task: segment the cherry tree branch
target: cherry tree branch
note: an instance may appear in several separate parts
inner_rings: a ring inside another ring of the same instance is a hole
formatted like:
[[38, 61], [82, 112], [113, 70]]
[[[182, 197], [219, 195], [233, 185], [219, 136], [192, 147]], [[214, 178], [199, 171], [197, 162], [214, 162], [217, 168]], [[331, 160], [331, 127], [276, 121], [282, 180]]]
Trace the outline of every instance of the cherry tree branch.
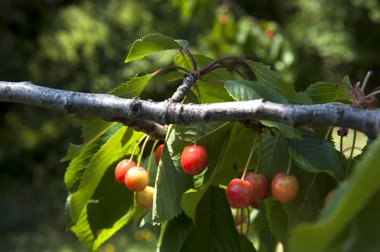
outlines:
[[126, 124], [131, 123], [136, 127], [145, 132], [155, 132], [157, 137], [161, 138], [167, 131], [160, 125], [171, 124], [183, 124], [200, 122], [223, 121], [237, 121], [257, 119], [262, 119], [286, 123], [295, 126], [314, 124], [345, 127], [358, 130], [373, 138], [380, 133], [380, 109], [362, 109], [342, 104], [294, 105], [272, 103], [262, 99], [248, 101], [202, 104], [182, 104], [171, 101], [156, 102], [137, 99], [123, 99], [112, 95], [75, 92], [59, 90], [35, 85], [29, 82], [6, 82], [0, 81], [0, 102], [13, 102], [62, 111], [68, 113], [89, 114], [103, 119], [107, 121], [118, 121]]

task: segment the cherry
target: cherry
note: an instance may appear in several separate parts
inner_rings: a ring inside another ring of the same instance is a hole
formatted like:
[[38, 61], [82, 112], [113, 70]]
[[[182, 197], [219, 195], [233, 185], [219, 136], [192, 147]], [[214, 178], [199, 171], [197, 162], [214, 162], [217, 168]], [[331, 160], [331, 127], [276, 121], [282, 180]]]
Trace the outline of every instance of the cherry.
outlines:
[[138, 165], [133, 161], [128, 159], [122, 159], [117, 165], [115, 169], [115, 179], [121, 184], [125, 183], [124, 182], [124, 179], [127, 172], [131, 167], [134, 167]]
[[180, 162], [184, 172], [189, 175], [197, 175], [203, 172], [207, 165], [208, 161], [208, 155], [206, 150], [203, 146], [195, 145], [191, 145], [193, 146], [189, 146], [185, 147], [181, 155]]
[[226, 192], [226, 196], [230, 206], [234, 208], [244, 208], [249, 206], [249, 205], [253, 200], [253, 187], [250, 181], [235, 178], [231, 180], [227, 186]]
[[262, 200], [266, 197], [269, 190], [269, 182], [266, 176], [263, 174], [256, 173], [252, 172], [247, 172], [244, 178], [244, 180], [246, 180], [252, 183], [253, 187], [253, 201], [257, 201], [255, 202]]
[[142, 208], [152, 208], [153, 204], [153, 199], [155, 191], [155, 188], [153, 187], [147, 186], [141, 191], [136, 192], [136, 197], [135, 195], [137, 205]]
[[133, 191], [138, 192], [136, 191], [141, 191], [148, 185], [149, 181], [149, 175], [147, 171], [147, 170], [142, 167], [133, 167], [128, 170], [128, 171], [125, 176], [124, 182], [126, 187], [130, 190]]
[[278, 172], [273, 178], [271, 187], [272, 189], [272, 194], [273, 198], [283, 203], [287, 203], [292, 201], [298, 196], [299, 190], [299, 183], [297, 178], [293, 175], [288, 175], [283, 172]]
[[161, 158], [164, 145], [165, 144], [161, 144], [156, 148], [155, 155], [155, 161], [157, 165], [158, 165]]

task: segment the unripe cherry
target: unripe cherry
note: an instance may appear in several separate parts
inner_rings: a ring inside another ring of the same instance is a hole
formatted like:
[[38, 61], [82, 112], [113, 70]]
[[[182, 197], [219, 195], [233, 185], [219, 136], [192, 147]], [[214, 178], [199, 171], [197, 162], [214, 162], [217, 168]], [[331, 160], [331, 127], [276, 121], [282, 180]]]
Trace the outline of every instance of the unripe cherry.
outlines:
[[135, 192], [144, 190], [144, 189], [149, 183], [149, 175], [147, 171], [147, 170], [142, 167], [133, 167], [128, 170], [128, 171], [125, 176], [124, 182], [126, 187], [130, 190]]
[[296, 199], [299, 193], [299, 183], [297, 178], [293, 175], [288, 175], [283, 172], [278, 172], [273, 178], [271, 186], [273, 198], [283, 203], [288, 203]]
[[155, 191], [155, 189], [154, 187], [146, 186], [144, 189], [144, 190], [136, 192], [136, 197], [135, 195], [137, 205], [142, 208], [152, 208], [153, 204], [153, 199]]

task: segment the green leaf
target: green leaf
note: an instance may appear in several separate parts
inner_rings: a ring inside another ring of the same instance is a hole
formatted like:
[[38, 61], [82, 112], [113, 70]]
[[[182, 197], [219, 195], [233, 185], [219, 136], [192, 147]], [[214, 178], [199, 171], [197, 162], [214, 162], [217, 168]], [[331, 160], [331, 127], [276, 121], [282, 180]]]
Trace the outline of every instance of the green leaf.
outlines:
[[[68, 190], [72, 193], [77, 189], [76, 187], [81, 179], [83, 173], [86, 168], [88, 163], [101, 146], [121, 127], [121, 124], [113, 124], [113, 127], [104, 134], [99, 137], [99, 138], [88, 144], [86, 144], [82, 147], [81, 151], [75, 154], [76, 156], [72, 159], [67, 168], [64, 177], [64, 181], [66, 186]], [[68, 152], [70, 154], [70, 148]]]
[[177, 41], [170, 37], [160, 34], [151, 34], [137, 40], [133, 43], [125, 62], [126, 63], [136, 60], [144, 58], [146, 56], [159, 51], [174, 49], [181, 49], [185, 45], [189, 45], [183, 40]]
[[236, 80], [230, 80], [226, 81], [224, 86], [233, 99], [237, 101], [242, 101], [253, 100], [262, 98], [273, 102], [286, 104], [287, 100], [276, 91], [269, 85], [267, 83], [258, 81]]
[[139, 97], [144, 89], [148, 84], [151, 79], [153, 78], [153, 74], [147, 74], [143, 76], [136, 76], [134, 77], [128, 81], [120, 85], [109, 92], [109, 94], [115, 95], [122, 98], [128, 98]]
[[[180, 169], [179, 158], [179, 154], [171, 158], [168, 148], [166, 143], [163, 150], [159, 168], [158, 168], [156, 180], [155, 185], [156, 190], [155, 195], [155, 200], [153, 206], [153, 214], [152, 218], [155, 223], [159, 223], [173, 218], [179, 214], [182, 210], [180, 204], [180, 200], [182, 195], [187, 189], [191, 187], [191, 177], [184, 174]], [[167, 142], [172, 141], [173, 133], [171, 133]]]
[[[232, 164], [229, 165], [224, 162], [228, 148], [229, 143], [231, 140], [229, 132], [229, 127], [224, 130], [220, 130], [216, 135], [215, 133], [206, 140], [207, 144], [202, 144], [208, 150], [209, 156], [209, 161], [207, 171], [203, 174], [204, 178], [203, 184], [199, 187], [190, 189], [183, 194], [181, 201], [181, 205], [185, 213], [194, 221], [197, 207], [202, 198], [209, 187], [214, 181], [218, 173], [223, 169], [231, 169]], [[212, 151], [215, 147], [216, 145], [219, 151]]]
[[270, 70], [269, 67], [264, 65], [260, 63], [248, 61], [247, 63], [251, 68], [255, 74], [257, 79], [262, 82], [267, 84], [270, 86], [291, 103], [302, 104], [311, 104], [312, 102], [308, 96], [304, 93], [297, 93], [294, 88], [294, 86], [286, 83], [281, 80], [275, 72]]
[[378, 155], [380, 152], [380, 139], [376, 139], [369, 147], [367, 152], [363, 154], [361, 161], [356, 164], [350, 177], [342, 183], [327, 204], [320, 215], [320, 219], [316, 223], [304, 224], [298, 226], [294, 231], [290, 239], [290, 251], [302, 251], [306, 248], [310, 251], [326, 251], [331, 244], [333, 244], [335, 239], [340, 238], [340, 235], [351, 222], [355, 221], [358, 214], [369, 206], [370, 211], [378, 206], [368, 205], [371, 199], [380, 189], [380, 184], [378, 180], [380, 176], [380, 169], [378, 169]]
[[181, 252], [194, 251], [255, 251], [252, 244], [251, 245], [244, 243], [245, 250], [242, 250], [240, 246], [241, 242], [240, 237], [235, 227], [230, 208], [226, 199], [224, 190], [210, 186], [197, 208], [196, 219], [196, 225], [187, 236], [182, 248]]
[[269, 127], [277, 129], [285, 138], [296, 139], [301, 140], [302, 138], [301, 134], [300, 134], [299, 130], [288, 124], [277, 122], [264, 120], [260, 120], [261, 123], [266, 126]]
[[288, 217], [286, 213], [282, 208], [282, 204], [277, 201], [276, 202], [273, 198], [269, 198], [264, 201], [265, 205], [265, 214], [269, 227], [271, 231], [276, 237], [278, 240], [284, 243], [286, 240], [288, 224]]
[[336, 84], [334, 83], [318, 82], [320, 83], [313, 84], [309, 86], [306, 90], [306, 94], [312, 99], [314, 103], [320, 104], [323, 103], [336, 102], [340, 102], [351, 103], [353, 99], [351, 92], [350, 94], [349, 86], [347, 85]]
[[90, 162], [89, 162], [78, 187], [78, 191], [71, 195], [70, 199], [72, 214], [72, 218], [75, 222], [79, 217], [88, 202], [91, 198], [94, 192], [108, 167], [121, 158], [128, 154], [130, 154], [137, 141], [144, 133], [136, 132], [126, 127], [122, 127], [109, 139], [93, 157]]
[[380, 192], [378, 191], [369, 201], [367, 205], [353, 220], [351, 224], [349, 237], [344, 243], [344, 251], [350, 252], [361, 251], [380, 251], [380, 242], [378, 238], [378, 235], [380, 231], [380, 221], [376, 221], [380, 219]]
[[135, 211], [133, 210], [134, 196], [133, 192], [125, 189], [124, 185], [121, 185], [114, 180], [114, 170], [111, 166], [105, 173], [102, 179], [96, 189], [92, 197], [88, 202], [85, 209], [80, 216], [76, 224], [71, 228], [78, 238], [84, 242], [88, 247], [94, 250], [126, 224], [131, 218]]
[[[287, 164], [289, 159], [289, 153], [287, 145], [285, 138], [278, 134], [274, 135], [267, 134], [262, 137], [262, 155], [261, 160], [259, 166], [259, 172], [264, 174], [268, 176], [268, 178], [272, 178], [275, 174], [281, 170], [286, 171]], [[259, 153], [259, 147], [257, 146], [254, 152], [254, 159], [257, 160]]]
[[162, 225], [161, 232], [163, 232], [161, 245], [159, 243], [159, 252], [179, 252], [188, 234], [193, 227], [192, 222], [186, 215], [182, 213], [173, 219], [169, 221], [166, 225]]
[[325, 172], [339, 180], [343, 171], [343, 167], [341, 163], [337, 152], [331, 142], [327, 141], [319, 135], [315, 133], [305, 129], [301, 129], [302, 140], [295, 140], [289, 139], [288, 143], [292, 157], [304, 170], [314, 173], [319, 172]]

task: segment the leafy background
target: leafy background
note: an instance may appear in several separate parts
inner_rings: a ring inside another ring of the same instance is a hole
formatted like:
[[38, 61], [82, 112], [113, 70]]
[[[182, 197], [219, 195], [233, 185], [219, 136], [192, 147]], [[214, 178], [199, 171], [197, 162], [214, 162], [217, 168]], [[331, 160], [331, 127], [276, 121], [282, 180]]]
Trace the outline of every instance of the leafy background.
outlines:
[[[186, 1], [175, 0], [169, 1], [135, 1], [43, 0], [38, 2], [22, 0], [6, 0], [0, 2], [0, 79], [7, 81], [31, 80], [46, 86], [79, 91], [106, 92], [140, 72], [149, 72], [159, 66], [168, 64], [172, 55], [161, 54], [125, 65], [124, 60], [133, 41], [149, 33], [158, 32], [190, 41], [192, 52], [205, 53], [212, 58], [228, 54], [235, 54], [270, 65], [279, 72], [284, 80], [295, 85], [297, 90], [305, 90], [308, 85], [317, 81], [340, 82], [346, 73], [353, 82], [363, 79], [367, 70], [379, 72], [380, 64], [377, 58], [380, 48], [376, 45], [380, 38], [380, 7], [376, 0], [326, 1], [311, 1], [301, 0], [290, 2], [276, 0], [270, 1], [204, 1], [200, 0]], [[80, 143], [80, 130], [81, 118], [72, 115], [66, 116], [60, 113], [21, 105], [0, 103], [0, 226], [0, 249], [8, 251], [76, 251], [85, 249], [72, 234], [64, 232], [66, 223], [63, 210], [66, 194], [64, 187], [63, 176], [67, 163], [57, 162], [65, 155], [69, 142]], [[128, 227], [124, 230], [131, 235], [121, 235], [105, 245], [102, 249], [106, 251], [126, 247], [130, 250], [153, 245], [155, 239], [151, 230], [139, 230], [135, 233]], [[153, 85], [148, 85], [143, 96], [158, 100], [168, 96], [175, 88], [174, 84], [166, 85], [166, 80], [162, 79]], [[380, 75], [376, 74], [370, 81], [369, 89], [380, 80]], [[270, 29], [274, 32], [272, 37], [268, 36]], [[133, 244], [127, 237], [135, 237]], [[271, 208], [276, 214], [276, 205]]]

